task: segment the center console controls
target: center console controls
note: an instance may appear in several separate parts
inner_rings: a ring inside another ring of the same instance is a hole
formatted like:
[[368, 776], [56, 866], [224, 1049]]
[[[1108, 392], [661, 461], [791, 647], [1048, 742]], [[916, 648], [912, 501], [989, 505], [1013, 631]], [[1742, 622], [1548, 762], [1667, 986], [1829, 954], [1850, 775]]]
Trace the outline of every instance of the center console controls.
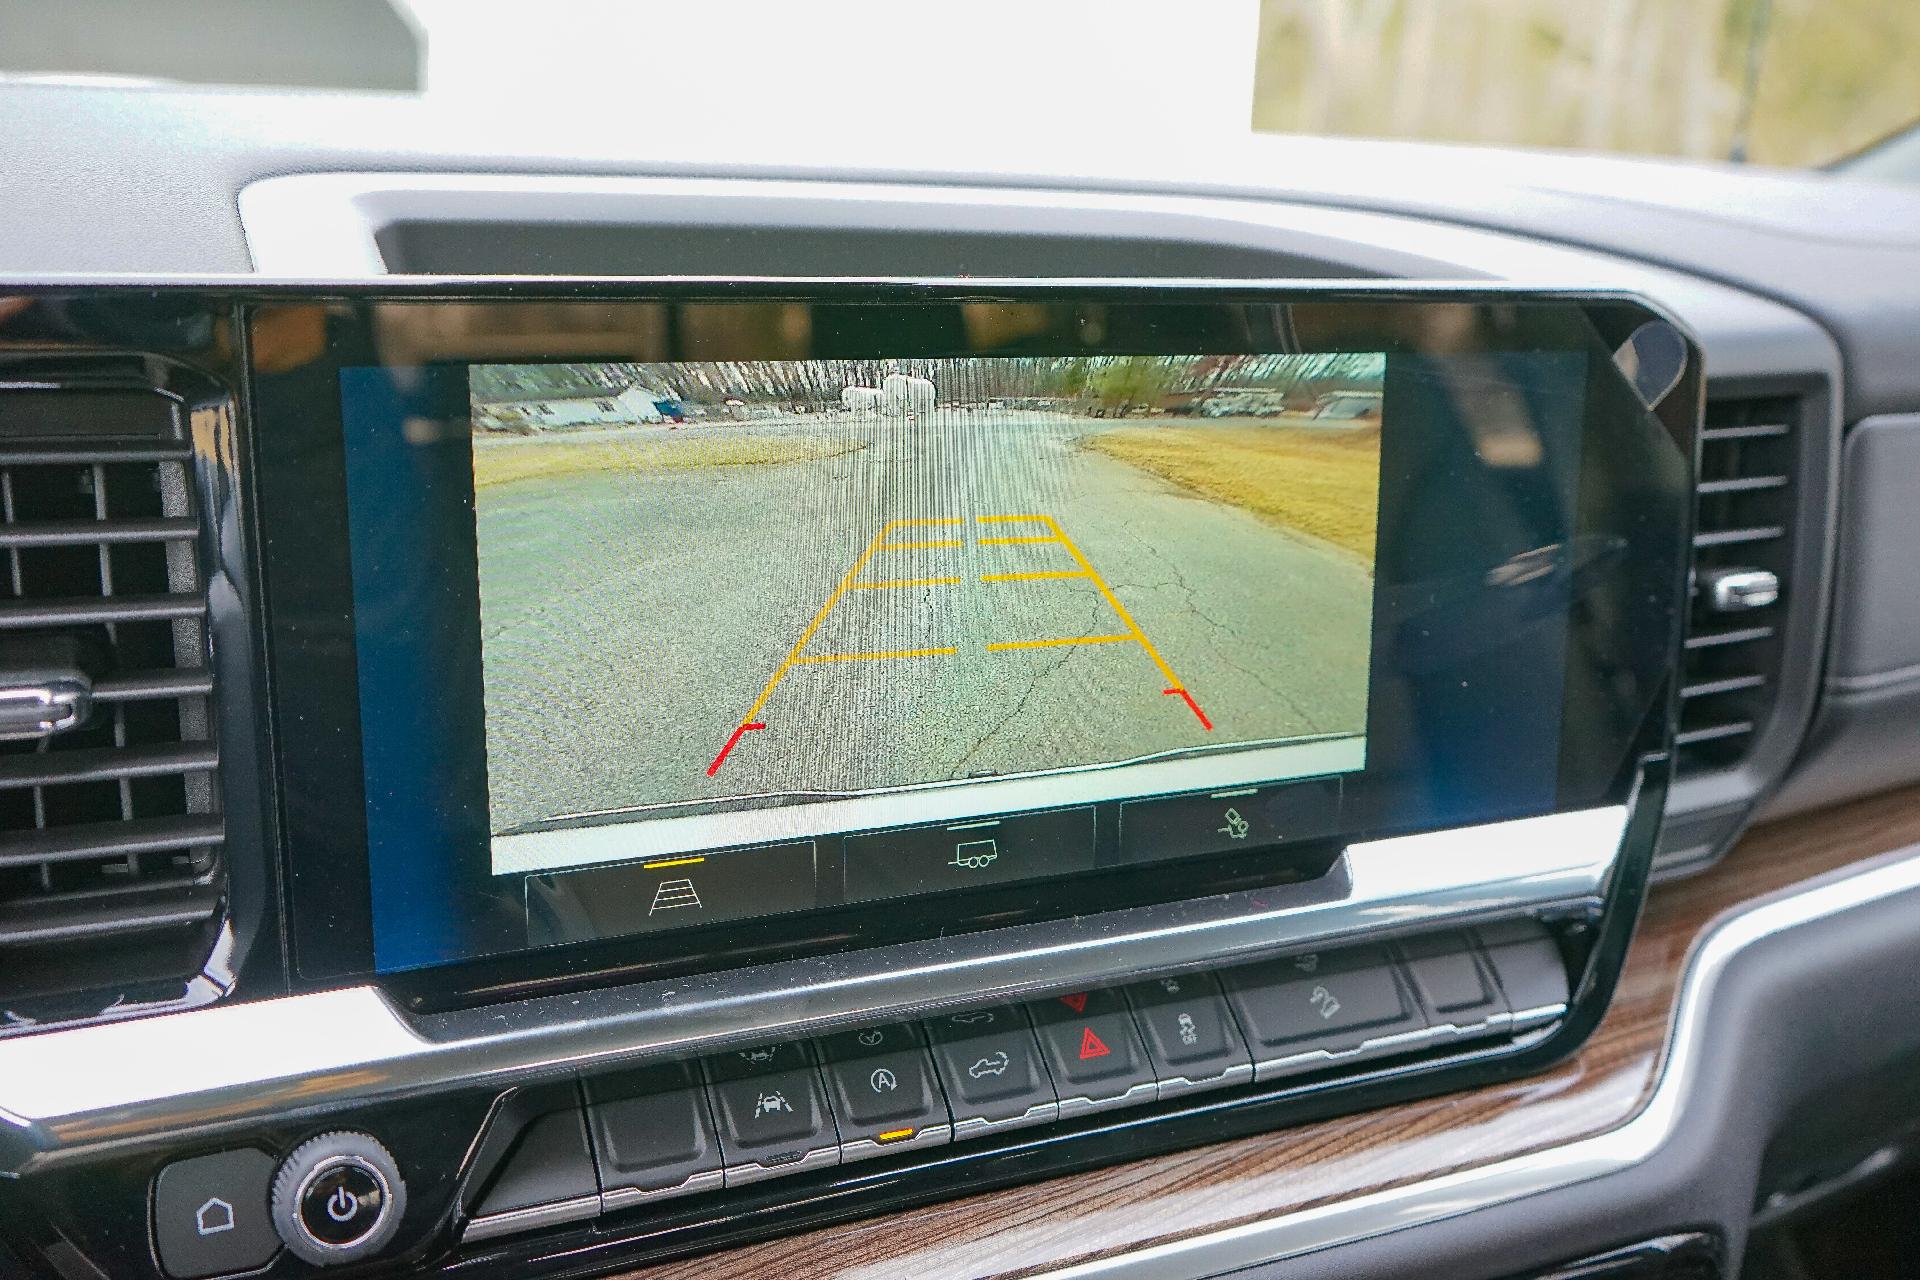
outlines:
[[[1527, 1034], [1560, 1018], [1568, 1001], [1567, 971], [1553, 936], [1536, 923], [1517, 921], [1473, 930], [1417, 936], [1391, 944], [1300, 954], [1260, 965], [1171, 975], [1128, 986], [1068, 993], [1029, 1003], [972, 1008], [926, 1020], [854, 1029], [812, 1040], [749, 1046], [691, 1062], [585, 1077], [581, 1096], [528, 1122], [512, 1116], [496, 1123], [518, 1128], [462, 1231], [468, 1243], [645, 1206], [654, 1201], [752, 1184], [919, 1148], [971, 1142], [1121, 1108], [1143, 1108], [1198, 1092], [1287, 1083], [1377, 1059]], [[544, 1186], [549, 1198], [535, 1204], [522, 1190], [503, 1200], [499, 1188]]]

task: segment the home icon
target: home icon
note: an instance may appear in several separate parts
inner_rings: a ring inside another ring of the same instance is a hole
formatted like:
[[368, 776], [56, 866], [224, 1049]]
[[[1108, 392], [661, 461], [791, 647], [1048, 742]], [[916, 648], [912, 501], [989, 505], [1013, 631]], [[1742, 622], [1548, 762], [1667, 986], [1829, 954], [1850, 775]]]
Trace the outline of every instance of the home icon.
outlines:
[[234, 1209], [229, 1203], [217, 1197], [209, 1199], [198, 1208], [195, 1215], [197, 1233], [204, 1237], [232, 1230], [235, 1226]]

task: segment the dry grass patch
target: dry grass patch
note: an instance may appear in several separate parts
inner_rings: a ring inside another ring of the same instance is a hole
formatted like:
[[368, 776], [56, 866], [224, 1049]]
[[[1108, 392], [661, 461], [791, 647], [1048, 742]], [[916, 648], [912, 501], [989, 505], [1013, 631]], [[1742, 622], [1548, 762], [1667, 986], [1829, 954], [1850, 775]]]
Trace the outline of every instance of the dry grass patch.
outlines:
[[818, 460], [845, 454], [867, 446], [857, 441], [810, 436], [768, 436], [717, 434], [662, 439], [563, 441], [523, 438], [506, 441], [476, 441], [474, 460], [476, 490], [532, 479], [555, 479], [590, 473], [619, 472], [649, 474]]
[[1239, 507], [1276, 526], [1315, 537], [1363, 557], [1371, 567], [1375, 551], [1380, 454], [1378, 426], [1343, 430], [1234, 424], [1122, 427], [1086, 438], [1083, 446], [1140, 468], [1208, 498]]

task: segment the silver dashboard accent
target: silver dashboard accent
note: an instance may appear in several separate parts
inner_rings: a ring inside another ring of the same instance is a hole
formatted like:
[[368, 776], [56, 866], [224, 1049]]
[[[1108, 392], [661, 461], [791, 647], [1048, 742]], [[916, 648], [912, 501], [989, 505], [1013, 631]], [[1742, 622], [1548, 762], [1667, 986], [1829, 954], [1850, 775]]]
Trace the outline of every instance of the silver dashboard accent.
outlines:
[[36, 683], [0, 688], [0, 741], [44, 738], [76, 726], [87, 717], [92, 701], [92, 682], [85, 674], [77, 671], [70, 675], [45, 679]]
[[1167, 972], [1235, 964], [1357, 937], [1437, 928], [1548, 907], [1592, 908], [1606, 890], [1626, 832], [1627, 806], [1606, 807], [1351, 844], [1326, 875], [1306, 882], [621, 987], [537, 998], [434, 1015], [409, 1016], [371, 984], [0, 1039], [0, 1172], [19, 1172], [49, 1156], [103, 1146], [139, 1147], [191, 1130], [202, 1140], [262, 1118], [371, 1102], [449, 1085], [499, 1086], [910, 1017], [943, 1009], [1005, 1003]]
[[1761, 569], [1725, 569], [1709, 575], [1705, 584], [1709, 607], [1717, 612], [1732, 613], [1770, 606], [1779, 601], [1780, 583], [1776, 573]]
[[[1205, 1232], [1110, 1259], [1071, 1264], [1033, 1273], [1039, 1280], [1199, 1280], [1421, 1226], [1625, 1171], [1653, 1156], [1675, 1133], [1706, 1047], [1703, 1041], [1709, 1009], [1725, 973], [1743, 952], [1767, 939], [1905, 893], [1920, 899], [1920, 846], [1911, 846], [1849, 870], [1823, 876], [1723, 920], [1697, 946], [1687, 963], [1660, 1078], [1640, 1113], [1620, 1127], [1591, 1138], [1477, 1168], [1221, 1230]], [[911, 1259], [896, 1259], [902, 1270], [916, 1270]]]
[[1249, 1062], [1239, 1062], [1231, 1065], [1217, 1075], [1197, 1080], [1187, 1076], [1175, 1076], [1163, 1077], [1157, 1081], [1158, 1099], [1165, 1100], [1199, 1092], [1230, 1087], [1251, 1082], [1253, 1078], [1253, 1065]]
[[693, 1174], [675, 1186], [655, 1189], [635, 1187], [619, 1187], [603, 1190], [599, 1197], [601, 1213], [610, 1213], [647, 1203], [720, 1189], [725, 1181], [721, 1169], [711, 1169]]
[[1159, 1095], [1158, 1081], [1149, 1080], [1129, 1087], [1123, 1094], [1097, 1100], [1086, 1096], [1060, 1097], [1058, 1104], [1058, 1118], [1063, 1120], [1100, 1111], [1136, 1106], [1156, 1101]]
[[[1517, 1029], [1512, 1014], [1500, 1013], [1488, 1019], [1464, 1026], [1448, 1023], [1416, 1028], [1369, 1039], [1353, 1047], [1335, 1050], [1311, 1049], [1278, 1057], [1259, 1060], [1254, 1063], [1254, 1078], [1263, 1083], [1310, 1071], [1328, 1069], [1408, 1052], [1459, 1043], [1482, 1041], [1512, 1033]], [[1556, 1019], [1566, 1013], [1564, 1004], [1528, 1012], [1535, 1021]]]
[[[602, 1196], [593, 1194], [477, 1217], [468, 1222], [461, 1233], [461, 1243], [470, 1244], [511, 1234], [595, 1218], [602, 1210]], [[719, 1185], [716, 1174], [714, 1185]]]
[[724, 1186], [731, 1188], [826, 1166], [836, 1166], [842, 1162], [842, 1150], [836, 1140], [835, 1145], [808, 1150], [797, 1158], [774, 1164], [747, 1162], [725, 1165], [722, 1170]]
[[1045, 1102], [1032, 1105], [1022, 1114], [1001, 1119], [990, 1119], [978, 1116], [956, 1119], [953, 1124], [953, 1140], [957, 1142], [1007, 1130], [1054, 1122], [1061, 1117], [1061, 1108], [1059, 1102]]

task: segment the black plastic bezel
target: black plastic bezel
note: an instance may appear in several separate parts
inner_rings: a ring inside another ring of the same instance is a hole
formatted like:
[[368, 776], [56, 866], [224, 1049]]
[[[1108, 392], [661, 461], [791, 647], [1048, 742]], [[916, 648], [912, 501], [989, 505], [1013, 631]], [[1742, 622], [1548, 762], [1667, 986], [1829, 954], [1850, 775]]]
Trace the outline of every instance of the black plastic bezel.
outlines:
[[[1149, 302], [1186, 301], [1226, 304], [1297, 302], [1345, 304], [1393, 317], [1392, 304], [1522, 305], [1546, 301], [1582, 304], [1597, 330], [1614, 340], [1654, 314], [1631, 299], [1596, 299], [1490, 290], [1352, 289], [1251, 289], [1243, 285], [967, 285], [951, 283], [634, 281], [565, 283], [542, 281], [536, 286], [499, 286], [449, 292], [428, 285], [394, 288], [386, 285], [299, 300], [348, 304], [359, 314], [380, 303], [443, 300], [495, 306], [540, 299], [608, 304], [670, 300], [799, 300], [840, 302], [999, 301]], [[778, 922], [755, 921], [733, 926], [724, 948], [707, 938], [690, 939], [676, 956], [671, 938], [621, 939], [483, 958], [378, 979], [412, 1008], [430, 1009], [742, 964], [773, 954], [800, 954], [903, 939], [916, 928], [854, 908], [810, 914], [811, 932], [798, 933]], [[364, 917], [350, 905], [356, 895], [364, 901], [364, 861], [329, 854], [326, 867], [327, 906], [303, 905], [298, 858], [293, 863], [292, 943], [296, 958], [295, 987], [367, 973], [371, 964], [331, 958], [351, 953], [365, 934]], [[1197, 860], [1173, 872], [1136, 868], [1120, 878], [1095, 874], [1078, 882], [1092, 896], [1082, 896], [1080, 910], [1096, 910], [1172, 896], [1190, 896], [1311, 873], [1330, 854], [1331, 846], [1308, 846], [1276, 862], [1234, 857]], [[975, 928], [1071, 912], [1066, 907], [1036, 907], [1031, 884], [1008, 891], [982, 890]], [[1684, 409], [1666, 424], [1690, 453], [1691, 412]], [[1697, 361], [1689, 373], [1692, 389], [1670, 399], [1697, 405]], [[336, 804], [351, 809], [344, 787], [335, 787]], [[1092, 894], [1104, 880], [1113, 887]]]

